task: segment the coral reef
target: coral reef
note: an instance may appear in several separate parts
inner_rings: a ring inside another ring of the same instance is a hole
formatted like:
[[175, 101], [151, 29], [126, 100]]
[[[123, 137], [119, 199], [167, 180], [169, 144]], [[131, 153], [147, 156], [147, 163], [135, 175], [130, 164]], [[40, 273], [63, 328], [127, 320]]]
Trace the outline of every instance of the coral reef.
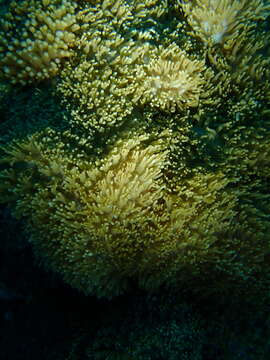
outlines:
[[[240, 189], [233, 191], [232, 187], [234, 179], [230, 181], [221, 173], [200, 173], [174, 184], [172, 192], [166, 190], [165, 183], [169, 181], [165, 171], [168, 154], [166, 143], [167, 133], [161, 134], [164, 139], [156, 140], [152, 145], [150, 136], [142, 135], [117, 143], [103, 160], [96, 160], [81, 153], [67, 153], [61, 135], [51, 130], [33, 135], [27, 141], [16, 143], [5, 149], [6, 155], [2, 160], [11, 167], [1, 172], [1, 201], [13, 203], [15, 216], [26, 220], [31, 239], [39, 254], [45, 257], [48, 266], [60, 272], [68, 283], [85, 292], [108, 297], [117, 295], [128, 289], [133, 282], [144, 289], [153, 290], [162, 285], [176, 287], [183, 283], [188, 287], [198, 275], [202, 282], [212, 277], [212, 291], [226, 291], [227, 276], [237, 283], [242, 279], [253, 278], [262, 267], [260, 256], [266, 251], [267, 243], [266, 233], [267, 225], [262, 222], [264, 209], [256, 210], [256, 204], [247, 206], [243, 200], [248, 193]], [[251, 225], [261, 231], [257, 235], [251, 233]], [[207, 269], [211, 262], [211, 276]], [[256, 240], [256, 249], [251, 247]], [[249, 204], [253, 196], [249, 195]], [[53, 145], [57, 139], [58, 146]]]
[[[194, 1], [173, 3], [165, 1], [90, 1], [26, 0], [17, 4], [13, 2], [2, 21], [1, 44], [0, 62], [3, 66], [2, 79], [8, 80], [15, 92], [24, 85], [33, 108], [33, 121], [37, 123], [25, 133], [20, 131], [25, 117], [23, 106], [15, 101], [0, 106], [7, 123], [17, 121], [9, 135], [1, 135], [2, 152], [0, 183], [1, 201], [9, 204], [15, 216], [23, 220], [36, 254], [46, 266], [60, 273], [66, 282], [85, 293], [110, 298], [137, 286], [148, 291], [169, 287], [206, 295], [210, 293], [254, 293], [269, 289], [269, 116], [269, 64], [266, 20], [270, 8], [261, 1]], [[48, 120], [42, 104], [47, 95], [61, 102], [62, 108], [53, 104], [48, 109]], [[54, 77], [49, 93], [40, 81]], [[4, 100], [13, 90], [3, 84]], [[28, 104], [26, 113], [31, 116]], [[39, 102], [35, 100], [40, 92]], [[53, 108], [58, 115], [52, 115]]]

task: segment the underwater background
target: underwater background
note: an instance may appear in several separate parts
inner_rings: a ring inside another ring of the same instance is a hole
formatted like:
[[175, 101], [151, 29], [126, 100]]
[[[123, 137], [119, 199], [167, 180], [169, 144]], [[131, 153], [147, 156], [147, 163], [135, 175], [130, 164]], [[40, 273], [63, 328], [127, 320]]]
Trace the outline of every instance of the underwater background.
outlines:
[[0, 360], [40, 359], [73, 360], [102, 359], [156, 360], [269, 359], [270, 319], [269, 315], [270, 265], [270, 111], [269, 26], [270, 2], [261, 0], [146, 0], [41, 0], [1, 1], [0, 6], [0, 197], [1, 201], [0, 252]]

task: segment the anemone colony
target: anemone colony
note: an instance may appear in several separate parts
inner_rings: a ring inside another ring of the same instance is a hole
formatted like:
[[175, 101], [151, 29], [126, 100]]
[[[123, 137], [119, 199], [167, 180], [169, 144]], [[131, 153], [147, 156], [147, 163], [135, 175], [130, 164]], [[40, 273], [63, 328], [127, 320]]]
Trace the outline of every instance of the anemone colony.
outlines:
[[15, 135], [2, 143], [1, 200], [8, 204], [17, 218], [22, 219], [36, 253], [46, 266], [60, 273], [66, 282], [88, 294], [110, 297], [123, 293], [133, 285], [149, 290], [165, 287], [193, 290], [200, 293], [233, 291], [240, 292], [269, 291], [269, 256], [270, 226], [269, 184], [270, 176], [269, 99], [270, 95], [269, 56], [267, 25], [270, 7], [262, 0], [196, 0], [188, 1], [146, 0], [95, 0], [91, 1], [59, 0], [24, 0], [11, 2], [0, 22], [0, 53], [1, 101], [15, 91], [24, 90], [41, 92], [50, 87], [50, 97], [60, 99], [63, 113], [68, 113], [68, 117], [60, 116], [59, 123], [53, 126], [40, 115], [38, 130], [33, 127], [26, 136]]

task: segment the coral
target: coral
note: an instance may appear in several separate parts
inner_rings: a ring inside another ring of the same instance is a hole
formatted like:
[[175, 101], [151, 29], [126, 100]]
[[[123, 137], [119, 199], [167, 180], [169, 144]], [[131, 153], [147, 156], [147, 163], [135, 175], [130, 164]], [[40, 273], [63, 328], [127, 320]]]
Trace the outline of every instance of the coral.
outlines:
[[209, 49], [208, 54], [208, 58], [213, 67], [215, 67], [220, 73], [227, 74], [227, 78], [234, 88], [234, 89], [238, 88], [241, 93], [247, 89], [256, 89], [257, 96], [263, 99], [267, 98], [269, 89], [269, 81], [270, 77], [269, 68], [269, 59], [266, 55], [266, 51], [269, 41], [269, 35], [266, 33], [255, 33], [251, 34], [243, 33], [236, 38], [231, 40], [228, 40], [221, 51], [217, 51], [213, 49]]
[[121, 126], [132, 112], [133, 108], [131, 101], [127, 98], [128, 91], [125, 87], [127, 81], [118, 68], [106, 63], [102, 66], [97, 59], [92, 60], [87, 60], [83, 61], [74, 68], [68, 64], [62, 74], [64, 79], [57, 85], [57, 93], [61, 96], [63, 104], [66, 105], [72, 114], [72, 125], [77, 128], [81, 127], [91, 135], [97, 132], [104, 134], [112, 128], [116, 128]]
[[254, 27], [254, 21], [265, 18], [267, 11], [269, 11], [269, 5], [264, 5], [263, 0], [239, 0], [194, 0], [196, 1], [179, 2], [179, 6], [183, 9], [187, 17], [188, 22], [192, 28], [192, 34], [199, 37], [204, 42], [208, 45], [224, 44], [228, 40], [237, 37], [242, 32], [247, 32]]
[[72, 56], [75, 43], [76, 33], [80, 27], [76, 21], [75, 8], [74, 4], [70, 1], [46, 0], [41, 1], [29, 0], [19, 3], [11, 2], [10, 9], [1, 21], [0, 25], [1, 29], [0, 36], [0, 55], [1, 77], [10, 80], [13, 84], [18, 83], [24, 85], [50, 78], [59, 73], [60, 65], [63, 60]]
[[87, 0], [83, 1], [83, 5], [81, 13], [85, 23], [84, 28], [89, 28], [88, 22], [92, 23], [96, 29], [108, 31], [108, 30], [113, 28], [115, 32], [122, 33], [130, 32], [130, 28], [133, 28], [131, 35], [141, 39], [149, 40], [151, 38], [151, 31], [147, 31], [148, 24], [157, 25], [160, 20], [168, 11], [168, 0], [147, 0], [142, 2], [141, 0], [130, 1], [122, 0], [114, 1], [116, 0], [94, 1]]
[[[189, 59], [185, 52], [180, 50], [175, 44], [166, 48], [162, 47], [156, 48], [147, 44], [139, 45], [132, 41], [125, 41], [119, 37], [117, 43], [113, 43], [114, 47], [108, 46], [100, 56], [98, 47], [91, 50], [96, 54], [94, 58], [83, 61], [74, 68], [69, 64], [62, 73], [63, 79], [58, 85], [57, 89], [71, 110], [75, 126], [82, 126], [90, 133], [97, 131], [103, 133], [108, 131], [111, 127], [118, 128], [130, 119], [130, 113], [134, 122], [135, 120], [134, 109], [138, 110], [143, 105], [148, 103], [151, 107], [172, 112], [177, 110], [185, 111], [191, 107], [197, 107], [200, 101], [211, 101], [209, 80], [203, 77], [206, 68], [203, 61]], [[107, 56], [114, 57], [108, 61]], [[93, 41], [89, 41], [89, 47]]]
[[160, 47], [151, 51], [147, 55], [147, 60], [144, 64], [136, 66], [134, 78], [134, 88], [133, 103], [141, 102], [142, 104], [149, 103], [154, 107], [173, 112], [177, 109], [182, 110], [186, 108], [199, 106], [198, 105], [206, 80], [202, 77], [205, 70], [205, 64], [201, 61], [189, 59], [185, 52], [175, 45], [172, 45], [167, 48]]
[[[54, 256], [55, 246], [54, 242], [57, 241], [59, 248], [55, 254], [54, 267], [61, 271], [63, 264], [59, 263], [61, 251], [67, 265], [63, 276], [75, 286], [81, 288], [86, 292], [91, 292], [96, 286], [98, 295], [103, 291], [107, 294], [119, 291], [111, 288], [116, 284], [121, 289], [124, 285], [121, 280], [121, 276], [132, 274], [138, 258], [143, 250], [140, 246], [140, 237], [146, 237], [154, 220], [148, 213], [153, 208], [158, 207], [157, 203], [161, 196], [163, 190], [158, 185], [161, 169], [165, 160], [165, 154], [158, 144], [139, 149], [139, 144], [148, 138], [140, 137], [136, 140], [129, 140], [123, 144], [119, 144], [100, 168], [94, 168], [91, 162], [82, 162], [78, 159], [69, 159], [62, 154], [61, 147], [53, 154], [43, 145], [38, 144], [34, 136], [30, 141], [19, 144], [7, 150], [8, 156], [5, 160], [11, 164], [24, 163], [23, 170], [19, 176], [15, 192], [6, 190], [16, 177], [16, 169], [3, 173], [2, 189], [6, 195], [2, 197], [3, 202], [6, 197], [10, 200], [20, 192], [26, 195], [16, 206], [16, 213], [18, 217], [29, 217], [29, 223], [33, 225], [37, 231], [32, 240], [38, 243], [49, 256]], [[119, 274], [102, 290], [113, 272], [120, 270]], [[42, 229], [50, 224], [52, 232], [46, 236]], [[65, 248], [70, 238], [71, 253], [67, 254]], [[29, 198], [32, 192], [37, 193], [29, 204]], [[46, 203], [51, 205], [48, 213], [45, 209]], [[45, 235], [45, 239], [40, 236], [40, 231]], [[60, 194], [57, 190], [62, 182]], [[83, 253], [77, 253], [80, 246]], [[31, 191], [26, 196], [27, 188]], [[79, 261], [80, 255], [85, 260]], [[77, 220], [71, 218], [76, 214]], [[82, 188], [78, 188], [78, 184], [82, 184]], [[50, 244], [50, 238], [55, 240]], [[77, 276], [75, 271], [77, 266]]]
[[[53, 30], [48, 24], [39, 30], [30, 22], [41, 18], [57, 25], [68, 19], [68, 27], [63, 30], [70, 41], [65, 46], [69, 56], [63, 68], [57, 66], [57, 71], [43, 70], [30, 76], [27, 69], [10, 66], [11, 87], [21, 95], [16, 84], [33, 83], [31, 89], [25, 88], [26, 103], [12, 96], [7, 106], [0, 105], [5, 121], [25, 123], [24, 131], [20, 132], [18, 124], [9, 126], [21, 133], [11, 132], [0, 139], [2, 156], [0, 184], [1, 201], [9, 204], [16, 217], [23, 220], [36, 253], [48, 267], [60, 273], [66, 282], [88, 294], [111, 297], [121, 294], [134, 286], [150, 291], [170, 287], [202, 294], [256, 291], [269, 288], [269, 139], [269, 62], [266, 42], [263, 38], [267, 30], [266, 18], [268, 9], [261, 1], [197, 1], [181, 2], [181, 22], [171, 3], [166, 1], [69, 1], [45, 0], [41, 3], [28, 0], [12, 6], [2, 23], [7, 29], [7, 39], [3, 39], [1, 62], [16, 58], [27, 44], [41, 41], [46, 27], [50, 38]], [[43, 79], [59, 74], [51, 84], [50, 91], [57, 95], [50, 106], [47, 89], [35, 85], [39, 77]], [[49, 43], [53, 48], [57, 43], [58, 29]], [[9, 19], [22, 26], [15, 29]], [[56, 102], [59, 97], [65, 112]], [[25, 11], [26, 4], [30, 6], [30, 13]], [[2, 99], [7, 99], [10, 93], [6, 92]], [[48, 68], [57, 61], [53, 58]]]
[[[134, 282], [143, 289], [153, 290], [162, 285], [177, 287], [184, 283], [186, 288], [192, 287], [193, 279], [212, 278], [211, 291], [225, 291], [228, 277], [237, 283], [254, 277], [252, 263], [256, 263], [256, 273], [261, 266], [260, 257], [265, 250], [264, 225], [259, 223], [255, 207], [239, 206], [239, 200], [247, 195], [239, 189], [234, 191], [230, 182], [222, 173], [198, 173], [178, 181], [169, 192], [165, 187], [167, 154], [166, 146], [169, 134], [164, 134], [153, 142], [149, 136], [143, 135], [117, 142], [104, 159], [97, 160], [80, 151], [66, 151], [60, 134], [48, 130], [3, 149], [6, 153], [3, 162], [9, 164], [9, 168], [1, 172], [1, 201], [13, 203], [15, 216], [25, 219], [34, 247], [47, 266], [59, 272], [68, 283], [88, 294], [111, 297], [126, 291]], [[255, 240], [250, 231], [250, 223], [258, 228], [262, 237], [257, 236], [257, 250], [252, 249]], [[211, 275], [207, 270], [211, 263]], [[236, 254], [241, 254], [240, 260]]]
[[68, 107], [73, 116], [72, 126], [83, 128], [92, 136], [99, 132], [104, 136], [113, 129], [119, 128], [131, 119], [128, 115], [132, 114], [132, 119], [137, 118], [133, 111], [135, 106], [132, 95], [134, 91], [130, 83], [130, 77], [135, 76], [134, 71], [135, 64], [142, 64], [150, 49], [153, 48], [148, 41], [153, 37], [153, 33], [158, 36], [155, 32], [143, 27], [143, 19], [150, 22], [153, 27], [159, 18], [166, 12], [166, 1], [151, 1], [142, 2], [138, 1], [131, 2], [121, 1], [107, 1], [91, 6], [90, 2], [85, 2], [82, 10], [78, 11], [77, 17], [81, 24], [82, 36], [78, 40], [79, 60], [75, 60], [67, 64], [61, 74], [61, 80], [57, 85], [57, 92], [61, 97], [64, 105]]

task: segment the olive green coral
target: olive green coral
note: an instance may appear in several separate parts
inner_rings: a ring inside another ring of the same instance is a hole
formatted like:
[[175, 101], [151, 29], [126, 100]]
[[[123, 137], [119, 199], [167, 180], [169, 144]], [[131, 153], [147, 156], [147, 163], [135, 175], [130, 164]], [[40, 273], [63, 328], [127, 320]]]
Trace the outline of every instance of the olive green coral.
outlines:
[[[3, 160], [11, 167], [1, 172], [1, 187], [2, 201], [12, 202], [16, 216], [25, 219], [33, 243], [38, 253], [48, 265], [60, 273], [67, 282], [88, 294], [111, 297], [126, 291], [134, 283], [143, 289], [153, 290], [163, 285], [175, 287], [185, 285], [187, 289], [194, 279], [212, 278], [212, 291], [223, 291], [229, 279], [237, 283], [255, 277], [254, 272], [262, 267], [260, 258], [267, 248], [266, 230], [257, 220], [255, 206], [240, 205], [246, 193], [240, 189], [234, 190], [232, 182], [221, 173], [199, 173], [181, 180], [169, 192], [165, 182], [168, 151], [166, 145], [169, 133], [164, 133], [161, 138], [154, 141], [146, 134], [117, 142], [104, 159], [96, 160], [79, 151], [73, 155], [65, 150], [60, 135], [48, 129], [47, 133], [36, 134], [27, 140], [5, 148], [6, 156]], [[251, 234], [250, 223], [260, 229], [260, 236]], [[256, 250], [251, 248], [256, 240]], [[53, 145], [57, 138], [58, 146]], [[211, 263], [211, 275], [208, 271]]]
[[[113, 294], [124, 287], [124, 282], [121, 278], [133, 273], [137, 258], [143, 250], [140, 238], [145, 231], [149, 232], [148, 226], [153, 220], [147, 214], [155, 208], [161, 196], [162, 189], [158, 185], [161, 169], [165, 160], [166, 152], [162, 151], [159, 144], [151, 145], [145, 148], [139, 149], [140, 143], [148, 138], [140, 137], [136, 140], [129, 139], [126, 143], [120, 144], [110, 154], [100, 167], [94, 167], [91, 161], [86, 162], [64, 156], [60, 147], [54, 154], [37, 142], [34, 138], [17, 146], [10, 148], [6, 159], [10, 164], [23, 162], [26, 166], [18, 179], [17, 190], [7, 193], [7, 197], [11, 199], [19, 192], [25, 192], [28, 186], [30, 191], [37, 192], [30, 205], [28, 196], [21, 198], [16, 207], [17, 216], [30, 216], [30, 223], [36, 228], [37, 232], [33, 237], [34, 242], [38, 241], [41, 247], [55, 259], [51, 262], [60, 272], [63, 265], [59, 263], [61, 251], [68, 266], [64, 271], [64, 277], [75, 286], [81, 288], [86, 292], [90, 292], [93, 288], [97, 287], [97, 293]], [[3, 190], [13, 182], [13, 177], [17, 175], [13, 171], [3, 172]], [[50, 224], [52, 232], [42, 241], [37, 233]], [[50, 238], [58, 243], [57, 257], [53, 256], [53, 243], [50, 244]], [[32, 181], [36, 176], [41, 180], [42, 188], [36, 187]], [[70, 252], [66, 253], [65, 246], [70, 247]], [[48, 203], [50, 210], [43, 212]], [[107, 283], [110, 276], [112, 281]], [[116, 271], [116, 276], [111, 276]]]
[[[36, 31], [29, 33], [29, 16], [39, 16], [35, 9], [50, 10], [49, 21], [56, 14], [64, 13], [63, 18], [69, 17], [65, 11], [70, 7], [72, 20], [67, 29], [71, 43], [65, 44], [72, 55], [53, 83], [55, 92], [61, 99], [70, 116], [65, 118], [65, 127], [46, 121], [35, 115], [37, 125], [22, 141], [17, 138], [1, 148], [3, 153], [0, 189], [2, 201], [9, 203], [15, 215], [23, 219], [36, 252], [48, 267], [61, 273], [66, 282], [88, 294], [110, 297], [120, 294], [135, 285], [148, 290], [154, 290], [162, 286], [193, 290], [201, 293], [269, 289], [269, 176], [267, 168], [269, 164], [269, 108], [269, 72], [265, 41], [259, 41], [253, 30], [256, 20], [264, 20], [259, 32], [261, 37], [265, 34], [264, 10], [268, 7], [258, 7], [264, 14], [250, 11], [261, 1], [231, 3], [242, 20], [244, 14], [251, 14], [242, 36], [237, 33], [243, 27], [224, 1], [217, 5], [217, 15], [222, 8], [232, 24], [217, 43], [216, 31], [220, 31], [213, 26], [214, 36], [207, 37], [197, 26], [190, 9], [200, 13], [202, 1], [181, 3], [182, 14], [176, 13], [167, 1], [81, 1], [59, 2], [55, 0], [38, 3], [28, 0], [13, 6], [11, 13], [19, 12], [19, 19], [27, 30], [24, 36], [35, 42]], [[15, 84], [35, 83], [39, 76], [30, 77], [19, 67], [10, 77]], [[4, 62], [10, 45], [12, 58], [18, 56], [13, 51], [13, 29], [18, 40], [17, 32], [11, 27], [1, 58]], [[33, 4], [30, 15], [26, 16], [23, 6], [27, 3]], [[49, 45], [55, 46], [55, 36]], [[5, 116], [14, 119], [7, 110]]]
[[76, 6], [71, 1], [45, 0], [41, 1], [27, 0], [20, 3], [12, 2], [10, 6], [10, 10], [4, 16], [0, 23], [0, 55], [1, 77], [9, 80], [13, 83], [18, 83], [23, 85], [53, 77], [59, 73], [60, 65], [63, 60], [72, 56], [75, 43], [76, 33], [80, 27], [76, 20], [75, 10]]
[[230, 39], [238, 37], [241, 32], [247, 32], [254, 27], [255, 21], [257, 20], [266, 18], [270, 10], [269, 5], [265, 5], [262, 0], [197, 0], [193, 1], [178, 1], [180, 6], [183, 10], [192, 29], [192, 34], [199, 37], [202, 41], [211, 46], [218, 44], [223, 44]]
[[134, 97], [133, 102], [145, 103], [149, 103], [154, 107], [173, 112], [191, 107], [197, 107], [200, 99], [203, 92], [206, 92], [206, 82], [202, 75], [206, 69], [203, 61], [193, 60], [189, 59], [185, 52], [175, 45], [172, 45], [167, 48], [154, 49], [147, 54], [149, 60], [144, 63], [137, 66], [135, 71], [134, 82]]

